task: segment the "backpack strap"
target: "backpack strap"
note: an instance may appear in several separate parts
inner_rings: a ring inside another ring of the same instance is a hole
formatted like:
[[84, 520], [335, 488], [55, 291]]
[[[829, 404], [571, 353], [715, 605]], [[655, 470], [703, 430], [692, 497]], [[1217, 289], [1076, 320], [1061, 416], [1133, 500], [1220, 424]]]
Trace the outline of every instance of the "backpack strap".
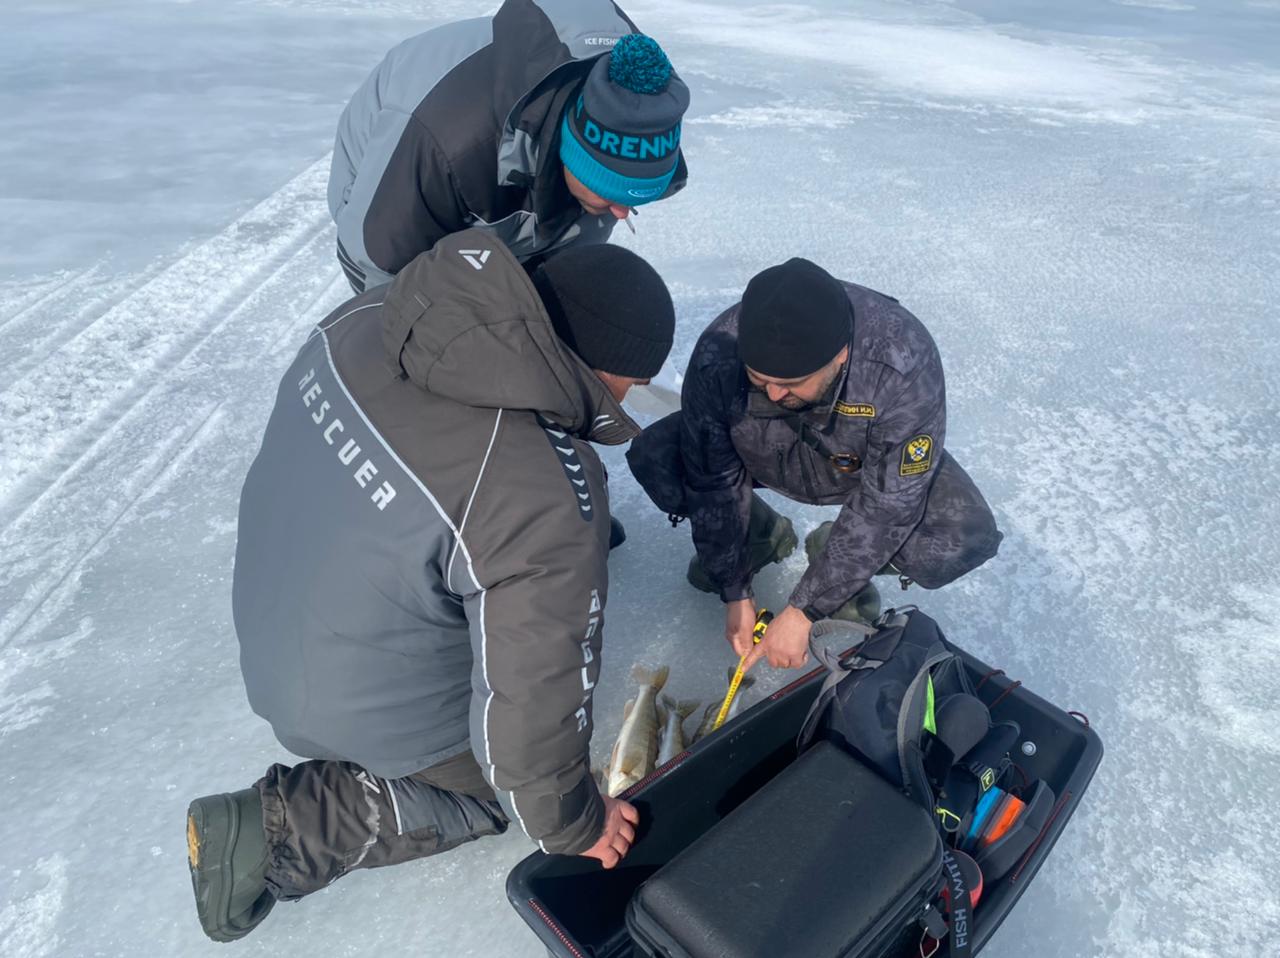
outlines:
[[[878, 668], [888, 658], [869, 658], [858, 655], [845, 660], [836, 649], [844, 645], [842, 639], [853, 640], [856, 636], [863, 645], [880, 631], [877, 627], [849, 621], [825, 619], [814, 624], [810, 632], [809, 649], [814, 658], [827, 669], [828, 673], [803, 722], [797, 738], [797, 749], [801, 751], [812, 741], [821, 714], [834, 695], [836, 686], [854, 671]], [[836, 636], [838, 640], [829, 644], [815, 641], [828, 636]]]
[[919, 924], [923, 931], [920, 947], [920, 954], [925, 955], [925, 939], [932, 939], [936, 947], [927, 953], [932, 958], [940, 953], [945, 943], [948, 958], [968, 958], [972, 953], [972, 937], [974, 927], [971, 891], [962, 869], [949, 847], [944, 846], [943, 859], [943, 880], [949, 904], [949, 913], [946, 917], [932, 904], [926, 905], [924, 912], [919, 919]]
[[1020, 725], [1010, 719], [994, 724], [982, 741], [965, 755], [959, 765], [979, 782], [981, 791], [985, 792], [1002, 778], [1013, 763], [1009, 753], [1021, 735]]
[[947, 941], [948, 952], [951, 958], [969, 958], [972, 952], [971, 938], [975, 928], [970, 889], [966, 880], [961, 866], [952, 853], [951, 849], [944, 846], [943, 862], [944, 866], [944, 877], [948, 885], [950, 902]]
[[[908, 750], [909, 743], [919, 743], [918, 730], [928, 729], [932, 718], [934, 698], [931, 670], [940, 663], [954, 657], [954, 653], [938, 644], [935, 651], [927, 657], [906, 689], [898, 715], [896, 734], [900, 772], [904, 784], [928, 809], [932, 810], [932, 802], [919, 792], [922, 784], [927, 787], [927, 783], [918, 781], [916, 776], [912, 775], [912, 756]], [[921, 762], [921, 774], [923, 774], [923, 762]], [[917, 755], [920, 748], [915, 744]]]

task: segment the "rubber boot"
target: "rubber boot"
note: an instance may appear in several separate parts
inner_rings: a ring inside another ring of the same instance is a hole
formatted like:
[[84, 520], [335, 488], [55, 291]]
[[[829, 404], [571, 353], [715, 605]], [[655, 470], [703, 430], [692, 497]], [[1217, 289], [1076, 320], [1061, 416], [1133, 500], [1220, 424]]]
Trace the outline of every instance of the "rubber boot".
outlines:
[[881, 613], [881, 600], [878, 588], [871, 582], [869, 582], [847, 602], [828, 616], [833, 619], [857, 622], [868, 625], [872, 625]]
[[[866, 624], [870, 625], [880, 616], [881, 604], [879, 591], [873, 583], [869, 582], [847, 602], [831, 614], [829, 618]], [[806, 555], [812, 565], [825, 548], [834, 525], [834, 521], [828, 521], [821, 524], [806, 537], [805, 543]]]
[[617, 518], [610, 516], [610, 529], [609, 550], [611, 551], [625, 542], [627, 537], [625, 529], [621, 523]]
[[[752, 494], [748, 536], [748, 554], [750, 571], [753, 576], [766, 565], [784, 560], [791, 555], [798, 543], [791, 520], [777, 512], [757, 495]], [[690, 561], [687, 572], [687, 579], [694, 588], [710, 593], [719, 593], [718, 589], [710, 580], [696, 554]]]
[[265, 879], [268, 857], [268, 848], [263, 827], [262, 805], [259, 790], [255, 787], [235, 792], [208, 796], [194, 800], [188, 809], [187, 830], [190, 869], [199, 919], [207, 936], [215, 941], [228, 942], [244, 937], [263, 920], [275, 904], [275, 898], [267, 889]]

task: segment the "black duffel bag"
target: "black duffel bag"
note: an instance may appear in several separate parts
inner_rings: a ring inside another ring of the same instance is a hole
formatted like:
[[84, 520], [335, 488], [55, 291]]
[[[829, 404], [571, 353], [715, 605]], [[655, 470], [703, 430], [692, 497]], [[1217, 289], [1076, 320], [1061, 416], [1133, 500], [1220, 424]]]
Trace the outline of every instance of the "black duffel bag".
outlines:
[[801, 751], [816, 741], [829, 741], [855, 755], [930, 813], [948, 845], [974, 857], [988, 883], [999, 879], [1022, 857], [1042, 828], [1056, 798], [1045, 782], [1013, 781], [1010, 751], [1022, 734], [1016, 721], [992, 722], [988, 707], [975, 695], [962, 660], [933, 619], [913, 607], [900, 611], [889, 609], [872, 627], [830, 620], [815, 623], [811, 633], [811, 652], [830, 670], [796, 741]]

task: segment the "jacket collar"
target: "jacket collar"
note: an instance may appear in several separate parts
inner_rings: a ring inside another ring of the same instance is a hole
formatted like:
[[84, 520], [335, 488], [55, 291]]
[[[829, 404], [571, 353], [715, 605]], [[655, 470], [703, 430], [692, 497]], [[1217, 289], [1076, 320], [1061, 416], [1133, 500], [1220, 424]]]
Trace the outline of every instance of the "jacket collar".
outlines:
[[382, 309], [382, 340], [393, 370], [427, 391], [473, 407], [524, 409], [537, 412], [579, 438], [612, 445], [631, 439], [640, 431], [594, 372], [556, 336], [536, 290], [510, 251], [485, 231], [473, 229], [449, 235], [404, 268], [392, 283]]

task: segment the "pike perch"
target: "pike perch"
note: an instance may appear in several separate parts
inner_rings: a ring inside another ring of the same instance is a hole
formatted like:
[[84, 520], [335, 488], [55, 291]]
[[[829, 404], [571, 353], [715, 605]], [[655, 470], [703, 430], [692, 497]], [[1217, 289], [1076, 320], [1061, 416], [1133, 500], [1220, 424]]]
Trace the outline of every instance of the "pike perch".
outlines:
[[658, 709], [660, 730], [660, 741], [657, 758], [657, 765], [661, 765], [685, 750], [686, 742], [684, 731], [684, 722], [696, 709], [699, 703], [695, 700], [677, 702], [664, 695], [661, 699]]
[[658, 735], [657, 696], [669, 677], [669, 667], [663, 666], [652, 672], [636, 665], [633, 676], [640, 686], [637, 696], [626, 704], [622, 729], [613, 750], [608, 769], [607, 794], [614, 797], [649, 774], [653, 770], [659, 742]]

